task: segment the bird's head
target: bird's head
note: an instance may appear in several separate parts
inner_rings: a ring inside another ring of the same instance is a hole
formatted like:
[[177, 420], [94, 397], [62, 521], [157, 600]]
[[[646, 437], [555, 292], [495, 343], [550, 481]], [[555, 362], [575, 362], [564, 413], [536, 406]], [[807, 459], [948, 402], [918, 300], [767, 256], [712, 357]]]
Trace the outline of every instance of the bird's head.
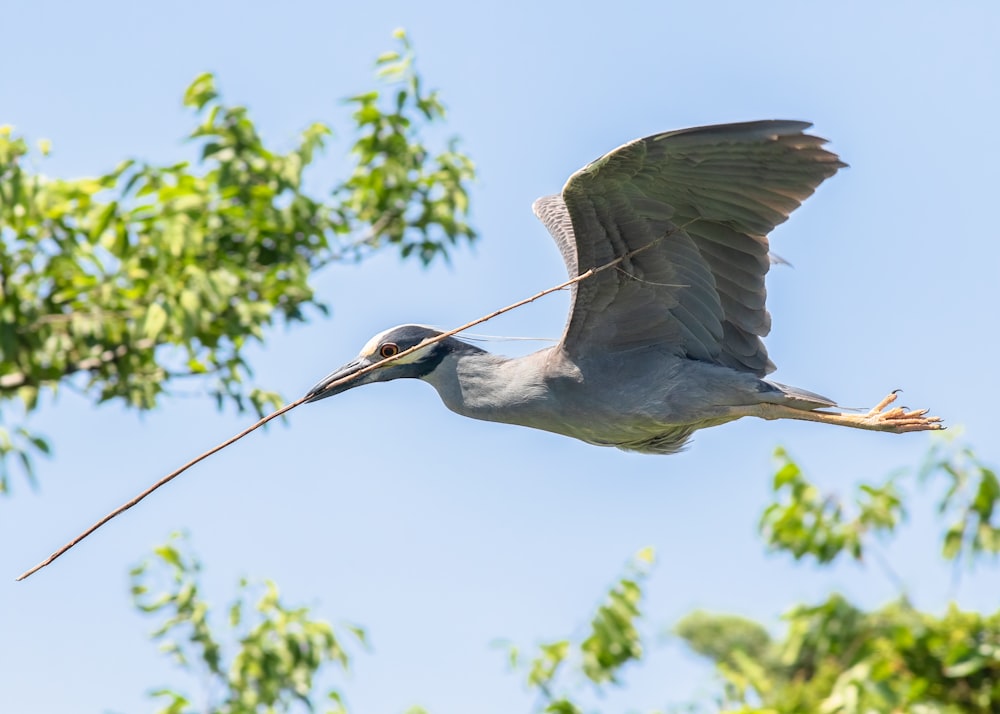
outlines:
[[412, 347], [419, 346], [440, 335], [439, 331], [420, 325], [401, 325], [384, 331], [371, 338], [362, 349], [357, 358], [333, 372], [318, 383], [307, 393], [308, 401], [312, 402], [338, 394], [360, 385], [403, 378], [420, 378], [432, 372], [459, 342], [450, 338], [422, 347], [411, 354], [396, 360], [392, 360], [353, 380], [343, 384], [334, 385], [340, 380], [373, 365], [377, 365]]

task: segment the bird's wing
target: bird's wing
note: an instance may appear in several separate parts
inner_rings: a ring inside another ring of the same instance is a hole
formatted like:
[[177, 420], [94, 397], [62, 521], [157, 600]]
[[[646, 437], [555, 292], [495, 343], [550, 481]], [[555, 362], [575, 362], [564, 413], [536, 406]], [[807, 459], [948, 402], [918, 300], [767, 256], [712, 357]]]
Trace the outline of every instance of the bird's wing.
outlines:
[[576, 284], [562, 346], [571, 355], [622, 351], [656, 344], [684, 357], [717, 363], [762, 376], [773, 369], [761, 339], [770, 329], [770, 317], [765, 308], [765, 275], [769, 267], [767, 234], [843, 165], [836, 155], [824, 149], [825, 140], [803, 133], [811, 124], [794, 121], [763, 121], [679, 130], [635, 140], [609, 153], [572, 175], [560, 195], [539, 198], [532, 208], [556, 240], [571, 277], [621, 258], [618, 264]]

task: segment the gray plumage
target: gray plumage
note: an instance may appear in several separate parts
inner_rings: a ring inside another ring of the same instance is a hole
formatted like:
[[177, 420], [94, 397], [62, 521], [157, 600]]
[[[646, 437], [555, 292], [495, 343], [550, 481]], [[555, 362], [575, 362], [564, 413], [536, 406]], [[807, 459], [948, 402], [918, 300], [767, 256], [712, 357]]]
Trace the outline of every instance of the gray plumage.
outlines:
[[423, 379], [435, 387], [448, 408], [464, 416], [543, 429], [595, 444], [648, 453], [675, 453], [695, 430], [747, 416], [803, 419], [892, 432], [940, 428], [939, 419], [897, 408], [883, 412], [893, 395], [865, 416], [818, 411], [836, 404], [823, 396], [762, 379], [774, 369], [761, 339], [771, 329], [764, 281], [771, 262], [767, 234], [843, 165], [820, 138], [804, 133], [810, 124], [796, 121], [764, 121], [678, 130], [635, 140], [601, 157], [571, 176], [560, 194], [537, 199], [532, 209], [554, 237], [571, 277], [621, 258], [617, 265], [575, 284], [567, 324], [559, 345], [512, 360], [449, 337], [341, 386], [329, 387], [335, 381], [440, 334], [419, 324], [395, 327], [373, 337], [356, 360], [325, 378], [308, 393], [312, 402], [364, 383], [407, 377]]

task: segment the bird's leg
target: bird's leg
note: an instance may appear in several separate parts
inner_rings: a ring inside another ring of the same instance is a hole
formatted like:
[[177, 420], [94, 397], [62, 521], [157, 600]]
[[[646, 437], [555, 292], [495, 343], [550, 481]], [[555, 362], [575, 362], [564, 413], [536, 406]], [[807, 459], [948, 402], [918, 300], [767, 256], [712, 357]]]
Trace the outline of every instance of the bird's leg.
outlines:
[[940, 417], [926, 416], [928, 409], [909, 411], [902, 407], [886, 408], [897, 400], [898, 392], [892, 392], [866, 414], [831, 413], [822, 411], [802, 410], [785, 405], [773, 404], [759, 404], [753, 415], [768, 419], [778, 419], [785, 418], [812, 421], [869, 430], [896, 433], [931, 430], [940, 430], [944, 428]]

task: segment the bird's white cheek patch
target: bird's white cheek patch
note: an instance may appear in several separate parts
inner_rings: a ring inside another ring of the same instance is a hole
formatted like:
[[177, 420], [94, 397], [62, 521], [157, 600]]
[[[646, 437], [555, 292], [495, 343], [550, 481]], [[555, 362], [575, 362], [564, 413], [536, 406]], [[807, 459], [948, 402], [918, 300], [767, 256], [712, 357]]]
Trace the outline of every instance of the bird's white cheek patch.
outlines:
[[372, 357], [376, 356], [376, 352], [382, 340], [384, 332], [373, 337], [365, 344], [360, 352], [360, 357]]

